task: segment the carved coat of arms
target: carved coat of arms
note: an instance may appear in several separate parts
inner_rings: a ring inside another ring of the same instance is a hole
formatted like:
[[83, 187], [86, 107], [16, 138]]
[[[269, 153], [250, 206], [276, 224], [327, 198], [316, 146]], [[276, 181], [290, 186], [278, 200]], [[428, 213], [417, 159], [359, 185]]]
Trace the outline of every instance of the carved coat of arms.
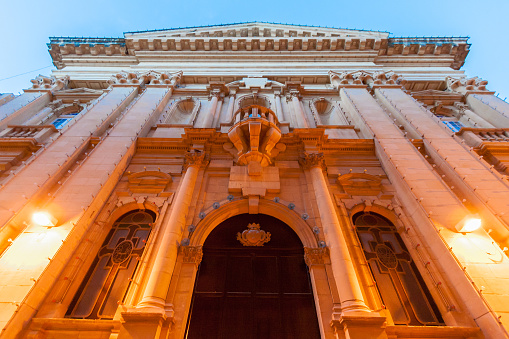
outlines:
[[238, 232], [237, 235], [237, 239], [245, 246], [262, 246], [266, 243], [270, 241], [271, 234], [260, 229], [260, 225], [255, 223], [250, 223], [252, 224], [248, 224], [248, 229], [244, 230], [242, 233]]

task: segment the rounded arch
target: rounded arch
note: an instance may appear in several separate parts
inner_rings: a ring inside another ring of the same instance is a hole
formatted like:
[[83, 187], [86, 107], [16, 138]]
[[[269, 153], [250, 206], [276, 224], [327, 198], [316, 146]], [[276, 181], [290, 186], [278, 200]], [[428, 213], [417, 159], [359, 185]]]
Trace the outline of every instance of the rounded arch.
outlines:
[[[280, 220], [290, 227], [297, 235], [301, 241], [304, 247], [314, 248], [318, 247], [317, 241], [310, 227], [302, 217], [294, 211], [289, 209], [286, 205], [262, 198], [259, 202], [259, 213], [268, 215], [276, 218]], [[196, 229], [193, 234], [190, 240], [190, 245], [195, 246], [203, 245], [209, 234], [222, 222], [231, 217], [241, 214], [249, 213], [249, 204], [247, 199], [241, 199], [230, 202], [221, 202], [221, 206], [217, 209], [213, 209], [196, 225]]]
[[370, 212], [378, 214], [387, 219], [394, 225], [398, 225], [398, 219], [393, 211], [383, 206], [375, 204], [368, 206], [363, 203], [354, 206], [350, 210], [350, 214], [349, 216], [352, 221], [353, 216], [360, 212], [366, 213]]
[[264, 95], [259, 95], [248, 94], [240, 96], [236, 99], [235, 107], [235, 111], [239, 110], [238, 109], [253, 105], [263, 106], [264, 107], [269, 108], [271, 107], [271, 103], [270, 98]]
[[129, 203], [119, 206], [112, 211], [107, 219], [105, 223], [111, 225], [124, 215], [133, 211], [140, 210], [142, 211], [145, 210], [151, 211], [154, 215], [154, 222], [156, 222], [159, 216], [159, 208], [154, 204], [150, 202], [146, 201], [142, 203], [138, 203], [133, 201]]

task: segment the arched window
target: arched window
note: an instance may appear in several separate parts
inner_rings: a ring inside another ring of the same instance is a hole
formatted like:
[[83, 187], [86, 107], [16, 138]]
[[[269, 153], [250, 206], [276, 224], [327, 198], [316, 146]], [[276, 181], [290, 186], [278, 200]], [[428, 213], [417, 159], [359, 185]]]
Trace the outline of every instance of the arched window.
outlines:
[[118, 307], [118, 302], [123, 300], [133, 277], [139, 260], [143, 253], [146, 241], [149, 236], [154, 218], [152, 213], [144, 211], [134, 211], [123, 216], [116, 221], [105, 240], [74, 298], [69, 308], [67, 316], [77, 318], [100, 319], [112, 319]]
[[429, 292], [407, 249], [395, 227], [389, 220], [377, 214], [360, 212], [354, 215], [353, 220], [356, 228], [356, 232], [363, 249], [364, 254], [375, 280], [383, 302], [390, 312], [395, 324], [401, 324], [418, 326], [427, 325], [437, 325], [443, 323], [440, 313]]

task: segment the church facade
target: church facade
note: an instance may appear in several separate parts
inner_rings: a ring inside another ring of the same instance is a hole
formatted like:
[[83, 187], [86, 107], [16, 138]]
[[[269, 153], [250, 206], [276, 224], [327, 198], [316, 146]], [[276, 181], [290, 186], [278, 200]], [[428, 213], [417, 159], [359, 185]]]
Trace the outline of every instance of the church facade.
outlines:
[[461, 69], [470, 48], [466, 38], [398, 38], [382, 32], [252, 22], [248, 23], [123, 33], [123, 38], [50, 38], [49, 49], [56, 69], [50, 77], [38, 76], [22, 95], [0, 94], [0, 338], [392, 338], [509, 338], [509, 178], [509, 104], [497, 98], [480, 78], [467, 78]]

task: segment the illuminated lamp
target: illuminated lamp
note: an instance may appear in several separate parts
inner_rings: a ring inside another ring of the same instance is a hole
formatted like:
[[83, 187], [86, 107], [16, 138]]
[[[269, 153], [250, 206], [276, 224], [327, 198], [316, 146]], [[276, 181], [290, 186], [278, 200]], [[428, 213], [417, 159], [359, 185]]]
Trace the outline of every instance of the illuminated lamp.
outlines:
[[36, 224], [40, 226], [52, 227], [56, 225], [57, 223], [57, 219], [47, 212], [41, 211], [37, 211], [39, 212], [34, 212], [32, 216], [32, 221]]
[[463, 218], [460, 222], [457, 223], [455, 227], [458, 232], [463, 233], [473, 232], [474, 231], [481, 227], [481, 223], [482, 223], [481, 219], [476, 215], [467, 215], [467, 216]]

